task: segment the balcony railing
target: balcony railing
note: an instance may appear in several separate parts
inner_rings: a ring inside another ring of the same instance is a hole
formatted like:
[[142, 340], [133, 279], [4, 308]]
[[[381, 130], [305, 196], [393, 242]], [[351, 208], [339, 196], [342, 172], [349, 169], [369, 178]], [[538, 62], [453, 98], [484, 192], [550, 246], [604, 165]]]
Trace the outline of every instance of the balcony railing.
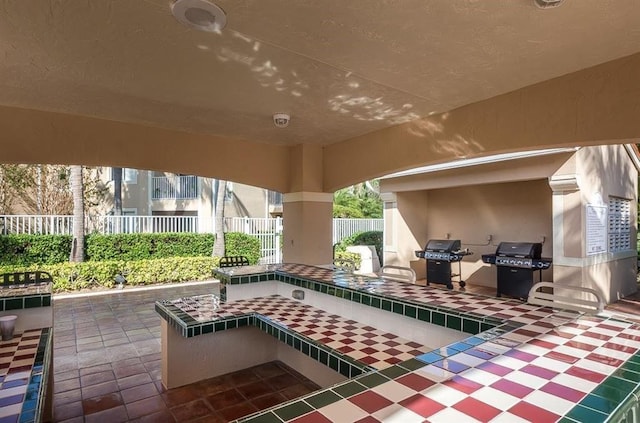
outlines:
[[194, 199], [198, 198], [197, 176], [180, 176], [164, 177], [152, 177], [152, 200], [175, 199]]

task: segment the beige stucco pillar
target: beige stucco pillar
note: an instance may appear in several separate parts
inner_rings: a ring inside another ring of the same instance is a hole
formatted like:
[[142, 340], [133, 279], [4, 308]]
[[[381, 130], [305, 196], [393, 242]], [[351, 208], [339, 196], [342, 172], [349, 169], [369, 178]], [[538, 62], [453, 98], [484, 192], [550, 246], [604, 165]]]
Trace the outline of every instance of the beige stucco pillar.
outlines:
[[[623, 146], [598, 146], [579, 150], [559, 171], [549, 178], [549, 184], [553, 192], [552, 202], [553, 212], [553, 283], [558, 286], [553, 293], [564, 296], [592, 300], [592, 295], [559, 288], [567, 286], [593, 289], [599, 292], [608, 304], [636, 291], [636, 251], [635, 247], [636, 197], [637, 172]], [[610, 241], [611, 205], [618, 201], [626, 202], [630, 207], [628, 219], [631, 223], [629, 231], [630, 244], [624, 247], [613, 248]]]
[[323, 192], [322, 148], [318, 146], [299, 145], [291, 148], [290, 153], [290, 173], [290, 191], [283, 196], [283, 262], [300, 263], [313, 265], [332, 264], [333, 252], [332, 248], [333, 230], [332, 224], [333, 212], [333, 193]]

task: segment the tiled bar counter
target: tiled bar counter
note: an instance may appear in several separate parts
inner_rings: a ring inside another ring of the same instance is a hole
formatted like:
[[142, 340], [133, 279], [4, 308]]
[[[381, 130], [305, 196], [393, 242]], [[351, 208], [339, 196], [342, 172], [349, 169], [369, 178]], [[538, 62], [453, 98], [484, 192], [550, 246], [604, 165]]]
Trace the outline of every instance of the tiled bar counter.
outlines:
[[13, 339], [0, 341], [0, 423], [19, 423], [51, 421], [52, 415], [52, 337], [53, 315], [51, 303], [51, 283], [27, 284], [19, 286], [0, 286], [0, 316], [17, 315]]
[[[392, 349], [391, 360], [379, 360], [379, 350], [348, 349], [371, 329], [335, 315], [332, 332], [321, 338], [306, 328], [297, 327], [300, 312], [317, 312], [319, 317], [334, 313], [283, 296], [247, 298], [214, 305], [215, 298], [204, 298], [207, 309], [197, 304], [204, 299], [182, 299], [157, 303], [156, 308], [166, 321], [168, 330], [188, 342], [210, 333], [233, 333], [239, 327], [253, 327], [283, 344], [288, 344], [342, 374], [347, 380], [281, 406], [244, 418], [244, 422], [278, 422], [375, 421], [422, 422], [492, 421], [499, 422], [541, 421], [584, 422], [622, 421], [630, 407], [637, 407], [636, 397], [640, 381], [640, 326], [621, 317], [589, 316], [534, 306], [515, 301], [387, 281], [309, 266], [286, 264], [281, 266], [233, 268], [215, 272], [222, 282], [221, 297], [233, 300], [243, 285], [260, 295], [259, 287], [273, 281], [305, 292], [308, 299], [315, 294], [339, 305], [338, 309], [365, 307], [414, 320], [417, 325], [429, 323], [460, 332], [460, 339], [445, 346], [426, 350], [419, 343]], [[217, 361], [216, 353], [210, 353], [208, 359]], [[386, 331], [393, 337], [396, 331]]]

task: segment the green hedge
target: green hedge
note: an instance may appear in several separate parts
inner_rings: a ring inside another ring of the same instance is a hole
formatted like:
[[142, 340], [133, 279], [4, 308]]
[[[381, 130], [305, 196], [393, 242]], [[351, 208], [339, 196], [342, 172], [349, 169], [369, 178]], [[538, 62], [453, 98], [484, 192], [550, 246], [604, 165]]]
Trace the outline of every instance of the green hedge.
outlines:
[[35, 263], [46, 264], [51, 264], [64, 262], [69, 260], [70, 249], [72, 237], [67, 235], [0, 235], [0, 265], [18, 265], [27, 266]]
[[[86, 261], [120, 260], [131, 261], [172, 257], [206, 257], [211, 255], [215, 236], [212, 234], [174, 233], [158, 233], [154, 234], [118, 234], [112, 235], [90, 234], [85, 237]], [[48, 264], [63, 263], [68, 261], [72, 236], [64, 235], [0, 235], [0, 265], [26, 266]], [[260, 257], [260, 242], [258, 238], [240, 233], [226, 233], [226, 255], [246, 255], [252, 264], [257, 263]]]
[[371, 245], [375, 246], [377, 254], [380, 260], [380, 264], [383, 264], [383, 231], [365, 231], [363, 232], [358, 232], [342, 239], [338, 246], [338, 251], [345, 251], [347, 246], [358, 245]]
[[99, 287], [112, 288], [115, 284], [114, 277], [119, 274], [124, 274], [128, 285], [141, 285], [159, 283], [188, 281], [208, 279], [212, 277], [212, 269], [218, 266], [219, 259], [215, 257], [175, 257], [149, 260], [126, 261], [120, 260], [96, 261], [89, 261], [81, 263], [63, 263], [44, 265], [18, 266], [0, 266], [0, 273], [39, 270], [50, 272], [54, 280], [53, 287], [54, 292], [68, 291]]
[[212, 251], [214, 240], [214, 234], [174, 233], [151, 233], [149, 234], [115, 234], [111, 235], [91, 234], [86, 237], [86, 257], [88, 261], [119, 260], [140, 260], [156, 258], [177, 257], [189, 257], [210, 256]]
[[247, 257], [251, 265], [252, 264], [257, 264], [261, 256], [261, 249], [260, 240], [256, 237], [236, 232], [225, 233], [225, 248], [227, 256], [236, 256], [241, 255]]

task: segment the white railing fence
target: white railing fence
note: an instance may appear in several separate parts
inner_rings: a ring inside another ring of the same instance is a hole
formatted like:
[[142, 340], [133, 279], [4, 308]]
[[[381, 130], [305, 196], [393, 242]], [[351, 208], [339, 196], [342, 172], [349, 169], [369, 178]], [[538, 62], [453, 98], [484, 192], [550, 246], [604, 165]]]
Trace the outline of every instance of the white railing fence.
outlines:
[[160, 177], [152, 177], [152, 200], [165, 199], [193, 199], [198, 198], [199, 193], [196, 176], [177, 176], [167, 177], [164, 176]]
[[283, 218], [225, 218], [225, 232], [240, 232], [257, 237], [260, 241], [261, 245], [261, 263], [268, 264], [280, 263], [282, 260], [282, 240]]
[[338, 218], [333, 218], [333, 244], [340, 242], [344, 238], [358, 232], [371, 231], [383, 231], [384, 224], [383, 223], [383, 219], [360, 219]]
[[[204, 232], [206, 228], [211, 228], [211, 218], [205, 218], [194, 216], [140, 216], [136, 215], [126, 216], [100, 215], [86, 216], [85, 228], [87, 233], [95, 232], [104, 234], [125, 233]], [[225, 218], [225, 232], [240, 232], [260, 238], [261, 247], [261, 262], [267, 264], [280, 263], [282, 259], [282, 240], [283, 218]], [[71, 235], [73, 227], [73, 216], [63, 215], [0, 215], [0, 234], [60, 234]], [[383, 219], [347, 219], [335, 218], [333, 222], [333, 244], [338, 243], [345, 237], [357, 232], [366, 231], [383, 231]]]

